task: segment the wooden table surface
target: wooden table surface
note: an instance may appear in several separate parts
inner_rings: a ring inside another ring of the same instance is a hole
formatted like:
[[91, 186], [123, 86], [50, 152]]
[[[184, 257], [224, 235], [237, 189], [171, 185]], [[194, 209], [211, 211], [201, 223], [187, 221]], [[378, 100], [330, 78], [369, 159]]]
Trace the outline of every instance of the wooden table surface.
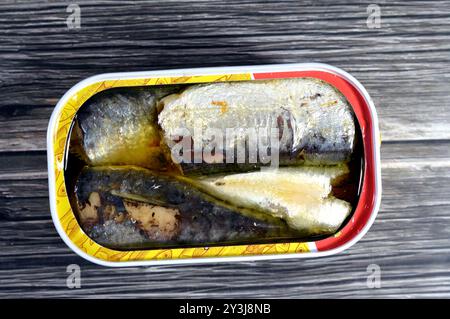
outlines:
[[[68, 2], [52, 1], [3, 1], [0, 5], [0, 166], [0, 297], [181, 297], [284, 297], [288, 298], [339, 297], [450, 297], [450, 1], [377, 1], [381, 14], [381, 28], [369, 28], [367, 8], [374, 1], [261, 1], [249, 0], [223, 1], [74, 1], [81, 9], [80, 29], [69, 29], [66, 23]], [[383, 140], [382, 149], [383, 196], [380, 212], [372, 228], [360, 242], [341, 254], [328, 258], [273, 261], [235, 262], [216, 264], [114, 269], [94, 265], [77, 256], [60, 239], [52, 223], [49, 210], [46, 153], [46, 131], [50, 115], [58, 99], [72, 86], [86, 77], [104, 72], [151, 70], [192, 67], [288, 63], [294, 62], [323, 62], [342, 68], [360, 80], [372, 96], [378, 111]], [[66, 266], [77, 263], [81, 268], [81, 289], [69, 289], [66, 285]], [[381, 287], [373, 290], [367, 286], [367, 266], [377, 264], [381, 270]]]

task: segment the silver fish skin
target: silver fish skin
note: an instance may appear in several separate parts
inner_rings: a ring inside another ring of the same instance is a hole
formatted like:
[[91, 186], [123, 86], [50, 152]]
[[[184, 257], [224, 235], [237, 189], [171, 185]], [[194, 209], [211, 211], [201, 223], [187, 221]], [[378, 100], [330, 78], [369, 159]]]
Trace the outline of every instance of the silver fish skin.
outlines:
[[104, 167], [85, 167], [79, 175], [75, 188], [74, 208], [82, 228], [91, 238], [108, 247], [117, 248], [133, 247], [134, 248], [191, 245], [206, 245], [254, 242], [296, 237], [299, 233], [287, 225], [283, 219], [254, 210], [238, 209], [199, 190], [176, 176], [164, 175], [142, 168], [131, 166], [106, 166]]
[[345, 165], [324, 167], [318, 166], [307, 166], [287, 167], [243, 173], [207, 176], [189, 180], [192, 184], [215, 197], [229, 202], [238, 207], [245, 207], [265, 212], [273, 216], [282, 218], [294, 229], [298, 230], [303, 236], [333, 234], [339, 229], [351, 212], [352, 207], [350, 203], [333, 196], [332, 187], [345, 181], [350, 169]]
[[159, 129], [157, 123], [157, 112], [156, 107], [158, 99], [171, 93], [176, 92], [177, 88], [172, 86], [164, 87], [134, 88], [121, 88], [104, 91], [96, 95], [86, 102], [77, 114], [77, 122], [80, 142], [84, 155], [89, 163], [93, 165], [137, 165], [149, 168], [159, 169], [165, 165], [165, 158], [160, 143]]
[[[276, 128], [279, 134], [279, 147], [280, 163], [288, 165], [302, 163], [325, 165], [333, 165], [349, 161], [355, 145], [355, 119], [351, 107], [343, 95], [332, 86], [320, 80], [311, 78], [295, 78], [259, 81], [231, 82], [202, 84], [190, 86], [181, 93], [169, 95], [161, 100], [162, 109], [158, 116], [158, 121], [167, 144], [172, 146], [180, 130], [186, 130], [194, 134], [195, 129], [204, 131], [210, 128], [218, 129], [225, 137], [227, 129], [238, 129], [253, 128], [265, 130]], [[233, 138], [224, 140], [224, 152], [232, 152], [241, 145], [246, 145], [247, 133], [243, 130]], [[212, 140], [207, 136], [202, 139], [203, 145], [208, 145]]]

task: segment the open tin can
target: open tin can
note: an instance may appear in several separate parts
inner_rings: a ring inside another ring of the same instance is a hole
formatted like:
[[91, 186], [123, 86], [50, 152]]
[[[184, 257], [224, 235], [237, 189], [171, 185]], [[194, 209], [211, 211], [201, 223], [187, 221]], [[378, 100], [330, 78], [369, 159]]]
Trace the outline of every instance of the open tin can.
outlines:
[[[49, 193], [52, 218], [59, 235], [72, 250], [85, 259], [104, 266], [130, 266], [187, 263], [237, 261], [271, 259], [315, 257], [332, 255], [342, 251], [354, 244], [366, 233], [374, 221], [379, 208], [381, 196], [380, 149], [380, 138], [377, 114], [372, 101], [364, 87], [352, 76], [344, 71], [328, 65], [312, 63], [292, 64], [186, 69], [143, 72], [114, 73], [97, 75], [82, 81], [69, 90], [60, 100], [54, 110], [49, 123], [47, 138]], [[82, 229], [71, 206], [65, 178], [65, 169], [72, 125], [78, 110], [89, 98], [102, 91], [115, 88], [198, 83], [265, 80], [274, 79], [303, 78], [305, 77], [318, 79], [331, 85], [343, 95], [351, 106], [360, 129], [361, 143], [363, 148], [361, 176], [357, 203], [350, 217], [337, 233], [327, 237], [309, 241], [295, 241], [257, 244], [224, 245], [207, 247], [187, 247], [117, 250], [105, 247], [92, 240]]]

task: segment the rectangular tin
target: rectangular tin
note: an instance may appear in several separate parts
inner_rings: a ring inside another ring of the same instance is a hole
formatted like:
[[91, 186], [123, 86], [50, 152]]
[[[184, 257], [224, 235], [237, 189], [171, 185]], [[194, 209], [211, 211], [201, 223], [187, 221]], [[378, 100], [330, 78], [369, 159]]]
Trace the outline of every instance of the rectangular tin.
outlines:
[[[377, 114], [371, 98], [365, 89], [353, 76], [338, 68], [324, 64], [312, 63], [184, 69], [160, 71], [115, 73], [97, 75], [83, 80], [70, 89], [58, 102], [53, 112], [49, 123], [47, 135], [47, 146], [50, 206], [53, 222], [60, 236], [69, 247], [80, 256], [92, 262], [106, 266], [132, 266], [164, 264], [194, 263], [316, 257], [332, 255], [347, 249], [363, 237], [373, 223], [379, 208], [381, 198], [380, 139]], [[166, 84], [221, 82], [226, 81], [244, 81], [294, 77], [311, 77], [323, 80], [334, 86], [345, 96], [352, 107], [360, 126], [363, 139], [364, 159], [363, 181], [359, 201], [352, 217], [336, 235], [318, 241], [306, 242], [301, 241], [281, 243], [188, 248], [158, 249], [123, 251], [114, 250], [101, 246], [88, 237], [82, 230], [71, 208], [66, 190], [64, 175], [65, 156], [71, 124], [77, 111], [88, 98], [103, 90], [119, 87], [148, 86]]]

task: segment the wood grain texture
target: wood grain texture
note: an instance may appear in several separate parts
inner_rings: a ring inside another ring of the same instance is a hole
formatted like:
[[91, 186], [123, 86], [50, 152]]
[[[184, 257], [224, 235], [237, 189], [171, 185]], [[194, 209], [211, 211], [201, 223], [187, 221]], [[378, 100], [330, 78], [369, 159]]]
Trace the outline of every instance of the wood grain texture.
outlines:
[[[251, 0], [213, 1], [77, 1], [81, 8], [81, 30], [69, 30], [66, 25], [68, 2], [50, 1], [3, 1], [0, 5], [0, 188], [0, 297], [108, 297], [121, 298], [144, 297], [283, 297], [290, 298], [339, 297], [450, 297], [450, 93], [450, 1], [376, 1], [382, 10], [381, 29], [367, 29], [367, 5], [374, 1], [259, 1]], [[84, 78], [97, 73], [190, 67], [282, 63], [288, 62], [325, 62], [342, 68], [353, 74], [365, 85], [377, 106], [384, 143], [382, 147], [383, 197], [380, 213], [371, 230], [358, 244], [338, 256], [317, 259], [214, 264], [195, 266], [167, 266], [115, 269], [99, 267], [81, 259], [68, 249], [57, 234], [50, 218], [46, 166], [45, 137], [49, 117], [56, 102], [70, 87]], [[82, 290], [66, 288], [66, 266], [73, 263], [80, 264], [82, 272]], [[378, 264], [382, 271], [382, 288], [370, 290], [366, 284], [368, 264]]]

